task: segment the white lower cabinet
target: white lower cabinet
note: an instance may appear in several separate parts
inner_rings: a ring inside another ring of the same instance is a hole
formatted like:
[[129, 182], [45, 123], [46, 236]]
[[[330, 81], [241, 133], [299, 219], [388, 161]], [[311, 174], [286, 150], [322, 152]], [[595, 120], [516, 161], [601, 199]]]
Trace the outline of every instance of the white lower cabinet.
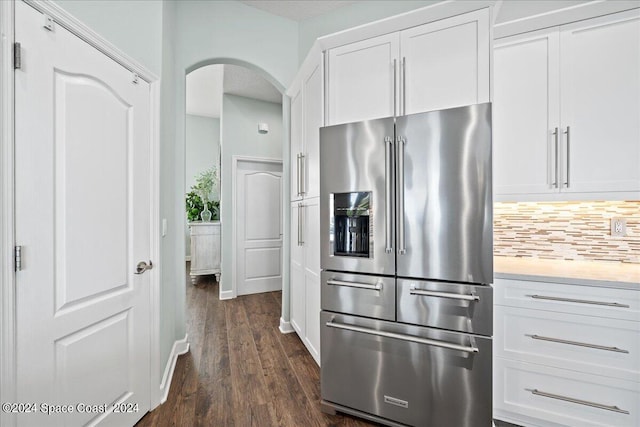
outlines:
[[602, 288], [587, 286], [506, 279], [495, 279], [494, 338], [494, 417], [523, 426], [638, 426], [640, 422], [640, 323], [637, 318], [637, 305], [640, 300], [640, 290]]
[[320, 363], [320, 283], [319, 198], [313, 198], [291, 204], [290, 301], [291, 324], [296, 332], [318, 364]]

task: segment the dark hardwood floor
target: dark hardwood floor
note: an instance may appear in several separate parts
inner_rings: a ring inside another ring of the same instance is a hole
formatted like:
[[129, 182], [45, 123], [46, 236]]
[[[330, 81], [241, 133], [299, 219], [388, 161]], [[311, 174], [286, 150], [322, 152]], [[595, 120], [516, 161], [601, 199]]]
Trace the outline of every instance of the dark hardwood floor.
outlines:
[[137, 427], [164, 426], [364, 426], [372, 425], [358, 419], [342, 415], [328, 416], [320, 412], [320, 391], [319, 368], [295, 333], [283, 335], [278, 328], [281, 309], [281, 292], [275, 292], [245, 296], [226, 301], [218, 300], [218, 285], [211, 277], [193, 285], [187, 279], [186, 312], [190, 352], [178, 358], [167, 401], [148, 414], [138, 423]]

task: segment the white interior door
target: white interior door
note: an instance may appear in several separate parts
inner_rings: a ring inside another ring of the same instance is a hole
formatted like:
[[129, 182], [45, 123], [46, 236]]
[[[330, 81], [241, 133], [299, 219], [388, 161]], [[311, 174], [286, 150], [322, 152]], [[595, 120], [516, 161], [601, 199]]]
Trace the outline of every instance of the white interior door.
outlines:
[[150, 272], [134, 274], [138, 261], [149, 261], [150, 253], [150, 118], [149, 85], [141, 80], [134, 84], [132, 73], [58, 25], [51, 31], [43, 28], [44, 16], [22, 2], [16, 2], [16, 38], [23, 48], [23, 67], [15, 73], [16, 133], [15, 140], [16, 184], [16, 242], [22, 246], [23, 266], [16, 276], [17, 310], [17, 401], [69, 405], [66, 413], [46, 415], [40, 405], [37, 412], [19, 415], [19, 426], [132, 425], [148, 411], [150, 398], [149, 345], [149, 300]]
[[237, 294], [240, 295], [280, 290], [282, 285], [282, 163], [252, 161], [238, 161], [234, 199], [236, 203], [237, 238], [236, 243], [236, 272]]

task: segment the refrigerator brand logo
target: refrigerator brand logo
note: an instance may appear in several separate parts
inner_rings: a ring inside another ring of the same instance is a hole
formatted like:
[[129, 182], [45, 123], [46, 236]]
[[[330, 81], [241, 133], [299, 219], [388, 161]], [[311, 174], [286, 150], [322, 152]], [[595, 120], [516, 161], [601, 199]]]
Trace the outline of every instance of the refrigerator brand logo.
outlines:
[[384, 402], [387, 403], [404, 408], [408, 408], [408, 402], [403, 400], [392, 397], [385, 395], [384, 398]]

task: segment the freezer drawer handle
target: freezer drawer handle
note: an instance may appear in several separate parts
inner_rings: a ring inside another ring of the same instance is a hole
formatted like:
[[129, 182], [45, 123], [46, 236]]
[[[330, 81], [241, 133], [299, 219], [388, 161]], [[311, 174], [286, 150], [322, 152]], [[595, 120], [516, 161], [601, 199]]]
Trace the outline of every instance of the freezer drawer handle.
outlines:
[[474, 346], [465, 346], [442, 341], [423, 338], [410, 335], [374, 330], [375, 329], [366, 328], [329, 321], [326, 326], [345, 330], [363, 333], [378, 336], [395, 339], [427, 345], [434, 346], [471, 353], [478, 353], [479, 349]]
[[382, 281], [375, 284], [367, 284], [354, 282], [350, 282], [334, 280], [328, 280], [327, 283], [329, 285], [341, 286], [350, 287], [380, 291], [382, 290]]
[[540, 340], [558, 343], [564, 344], [584, 347], [602, 350], [608, 351], [628, 354], [630, 352], [627, 350], [621, 349], [617, 347], [604, 346], [595, 344], [592, 344], [574, 341], [555, 338], [536, 335], [530, 335], [526, 334], [524, 335], [536, 340]]
[[606, 405], [574, 398], [564, 396], [545, 392], [534, 389], [524, 389], [535, 395], [560, 400], [592, 407], [596, 408], [615, 412], [628, 415], [630, 414], [630, 412], [619, 408], [620, 407], [614, 406]]
[[471, 294], [466, 295], [464, 294], [456, 294], [452, 293], [431, 291], [419, 289], [416, 288], [415, 285], [411, 285], [410, 290], [410, 295], [431, 296], [436, 297], [453, 299], [469, 301], [479, 301], [480, 299], [479, 295]]
[[540, 295], [527, 295], [534, 299], [538, 299], [555, 301], [576, 303], [597, 305], [608, 306], [622, 308], [630, 308], [630, 306], [628, 305], [615, 302], [604, 302], [587, 300], [575, 299], [564, 298], [548, 296]]

